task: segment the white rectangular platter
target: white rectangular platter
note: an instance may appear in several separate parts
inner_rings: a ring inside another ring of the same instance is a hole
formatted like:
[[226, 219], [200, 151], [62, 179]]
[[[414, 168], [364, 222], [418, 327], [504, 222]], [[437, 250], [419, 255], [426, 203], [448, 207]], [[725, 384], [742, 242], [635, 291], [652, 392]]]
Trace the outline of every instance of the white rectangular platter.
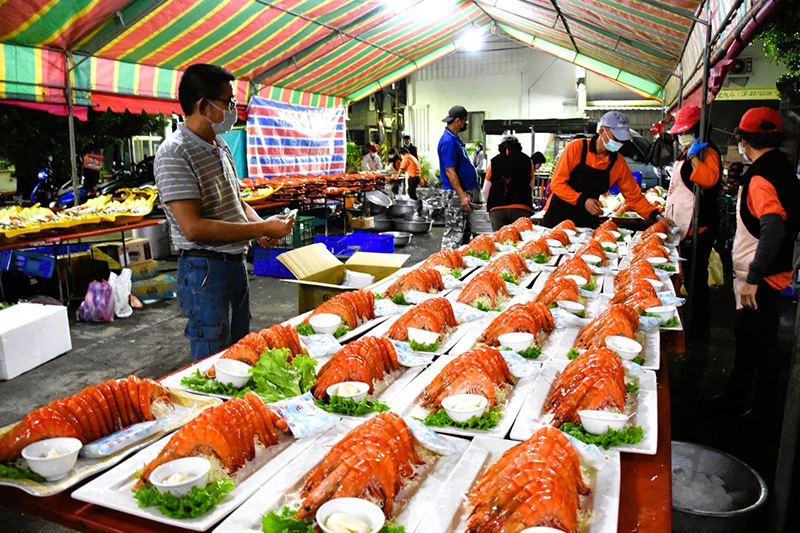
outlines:
[[[490, 437], [479, 436], [472, 440], [469, 447], [461, 457], [457, 467], [447, 482], [447, 490], [442, 490], [422, 520], [425, 525], [424, 532], [466, 532], [468, 512], [468, 501], [466, 496], [480, 476], [508, 450], [519, 443]], [[590, 513], [591, 519], [586, 526], [580, 528], [580, 533], [613, 533], [617, 531], [620, 493], [620, 462], [619, 453], [612, 451], [601, 453], [595, 448], [590, 448], [577, 441], [571, 440], [582, 465], [582, 470], [591, 472], [591, 476], [585, 476], [591, 490], [589, 495], [580, 497], [582, 511]]]
[[[643, 427], [644, 439], [636, 445], [622, 445], [612, 448], [617, 451], [652, 455], [657, 451], [658, 424], [656, 380], [655, 373], [625, 362], [626, 380], [638, 382], [639, 389], [632, 396], [626, 406], [626, 414], [630, 415], [629, 423]], [[543, 422], [543, 406], [553, 384], [567, 365], [568, 361], [552, 361], [544, 364], [533, 386], [532, 391], [525, 400], [510, 434], [510, 438], [516, 440], [525, 440], [530, 437], [536, 422]]]
[[[341, 345], [351, 340], [356, 338], [377, 326], [389, 318], [390, 314], [385, 316], [378, 316], [366, 322], [347, 332], [342, 336], [337, 339]], [[298, 315], [283, 322], [282, 324], [287, 324], [295, 327], [304, 321], [313, 311], [308, 311], [308, 312]]]
[[[458, 343], [460, 339], [473, 325], [475, 321], [463, 323], [454, 328], [434, 352], [418, 352], [422, 355], [431, 354], [436, 356], [445, 354]], [[392, 325], [399, 319], [401, 315], [394, 315], [374, 329], [370, 332], [370, 336], [384, 336], [389, 330]]]
[[[84, 485], [72, 493], [73, 498], [172, 526], [198, 531], [205, 531], [237, 508], [284, 467], [289, 464], [317, 440], [316, 435], [297, 440], [288, 436], [283, 436], [278, 444], [264, 449], [251, 461], [236, 473], [233, 478], [236, 486], [222, 501], [205, 515], [194, 519], [175, 519], [165, 516], [156, 507], [140, 508], [130, 489], [136, 484], [135, 474], [145, 464], [154, 459], [169, 440], [167, 436], [106, 473]], [[154, 530], [163, 529], [154, 526]]]
[[[228, 532], [261, 532], [262, 516], [272, 510], [279, 512], [288, 502], [286, 496], [300, 489], [307, 475], [326, 455], [332, 446], [338, 442], [357, 425], [357, 421], [347, 420], [320, 436], [309, 450], [281, 470], [265, 485], [221, 524], [215, 529], [215, 533]], [[468, 443], [465, 439], [447, 437], [460, 451], [450, 455], [441, 456], [426, 473], [420, 485], [402, 488], [395, 499], [395, 509], [400, 513], [395, 515], [396, 523], [404, 525], [407, 533], [418, 531], [430, 531], [426, 525], [421, 527], [423, 515], [445, 485], [445, 481], [451, 475]]]
[[[470, 437], [484, 435], [504, 438], [511, 428], [518, 413], [522, 407], [526, 398], [533, 387], [539, 373], [538, 371], [526, 377], [520, 378], [517, 382], [507, 400], [503, 410], [503, 415], [498, 425], [488, 431], [464, 430], [453, 427], [429, 427], [439, 433]], [[417, 400], [424, 390], [431, 382], [454, 357], [447, 356], [439, 358], [407, 386], [389, 404], [394, 410], [406, 417], [415, 417], [423, 420], [430, 413], [430, 409], [418, 405]]]

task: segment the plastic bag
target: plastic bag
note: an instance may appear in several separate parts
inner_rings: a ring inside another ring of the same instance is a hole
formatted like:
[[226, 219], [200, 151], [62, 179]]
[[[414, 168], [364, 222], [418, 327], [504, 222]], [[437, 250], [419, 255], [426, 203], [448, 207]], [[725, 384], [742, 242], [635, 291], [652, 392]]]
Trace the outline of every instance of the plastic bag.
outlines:
[[86, 295], [78, 311], [78, 319], [87, 322], [109, 322], [113, 321], [114, 315], [114, 305], [113, 288], [106, 280], [90, 282]]
[[129, 317], [133, 312], [130, 302], [130, 297], [132, 285], [131, 279], [132, 271], [128, 268], [124, 268], [118, 276], [112, 272], [109, 276], [108, 282], [112, 286], [114, 295], [114, 308], [116, 316], [120, 318]]
[[722, 286], [724, 283], [723, 267], [720, 256], [716, 250], [712, 248], [709, 259], [708, 268], [708, 287], [718, 286]]

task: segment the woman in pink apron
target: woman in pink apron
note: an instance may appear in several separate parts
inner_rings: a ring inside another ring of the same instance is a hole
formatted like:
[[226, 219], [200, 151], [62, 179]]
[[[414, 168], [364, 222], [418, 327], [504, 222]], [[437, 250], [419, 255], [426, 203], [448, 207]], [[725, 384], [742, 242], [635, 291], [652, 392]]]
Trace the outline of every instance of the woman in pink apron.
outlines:
[[[699, 134], [700, 107], [688, 104], [677, 111], [674, 126], [669, 130], [669, 134], [677, 134], [679, 142], [685, 148], [673, 166], [665, 214], [680, 227], [680, 254], [688, 260], [684, 263], [684, 274], [691, 272], [692, 264], [696, 261], [694, 285], [689, 293], [688, 304], [691, 309], [691, 322], [688, 326], [688, 339], [706, 343], [710, 336], [710, 308], [707, 278], [709, 256], [718, 233], [719, 219], [717, 200], [721, 187], [720, 173], [721, 162], [719, 150], [709, 139], [704, 144], [698, 141]], [[696, 182], [700, 187], [697, 258], [693, 257], [692, 219], [695, 205], [693, 188]]]

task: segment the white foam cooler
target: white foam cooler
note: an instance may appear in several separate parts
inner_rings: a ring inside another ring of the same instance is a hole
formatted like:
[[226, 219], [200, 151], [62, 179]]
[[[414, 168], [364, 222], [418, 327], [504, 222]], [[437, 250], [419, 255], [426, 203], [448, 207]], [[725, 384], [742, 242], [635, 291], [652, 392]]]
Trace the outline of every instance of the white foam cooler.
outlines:
[[0, 311], [0, 380], [11, 379], [64, 353], [72, 348], [66, 307], [28, 303], [21, 303]]

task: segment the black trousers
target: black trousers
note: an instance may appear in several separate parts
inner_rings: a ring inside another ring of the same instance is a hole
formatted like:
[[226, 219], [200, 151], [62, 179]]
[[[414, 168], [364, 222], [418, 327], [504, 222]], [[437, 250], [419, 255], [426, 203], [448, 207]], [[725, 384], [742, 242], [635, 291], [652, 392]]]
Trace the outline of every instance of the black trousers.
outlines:
[[[691, 322], [688, 326], [688, 334], [690, 338], [707, 338], [709, 334], [711, 312], [710, 307], [710, 299], [708, 281], [708, 266], [710, 254], [718, 232], [718, 226], [714, 225], [699, 234], [698, 241], [694, 286], [690, 289], [687, 284], [688, 299], [687, 303], [691, 316]], [[683, 266], [686, 280], [688, 280], [694, 261], [692, 235], [680, 242], [680, 253], [686, 260]]]
[[408, 177], [408, 194], [411, 199], [415, 200], [419, 199], [417, 197], [416, 190], [420, 183], [421, 177]]
[[490, 211], [490, 218], [492, 226], [492, 230], [495, 231], [508, 224], [512, 223], [519, 218], [525, 217], [529, 217], [534, 213], [531, 211], [518, 208], [500, 208]]

